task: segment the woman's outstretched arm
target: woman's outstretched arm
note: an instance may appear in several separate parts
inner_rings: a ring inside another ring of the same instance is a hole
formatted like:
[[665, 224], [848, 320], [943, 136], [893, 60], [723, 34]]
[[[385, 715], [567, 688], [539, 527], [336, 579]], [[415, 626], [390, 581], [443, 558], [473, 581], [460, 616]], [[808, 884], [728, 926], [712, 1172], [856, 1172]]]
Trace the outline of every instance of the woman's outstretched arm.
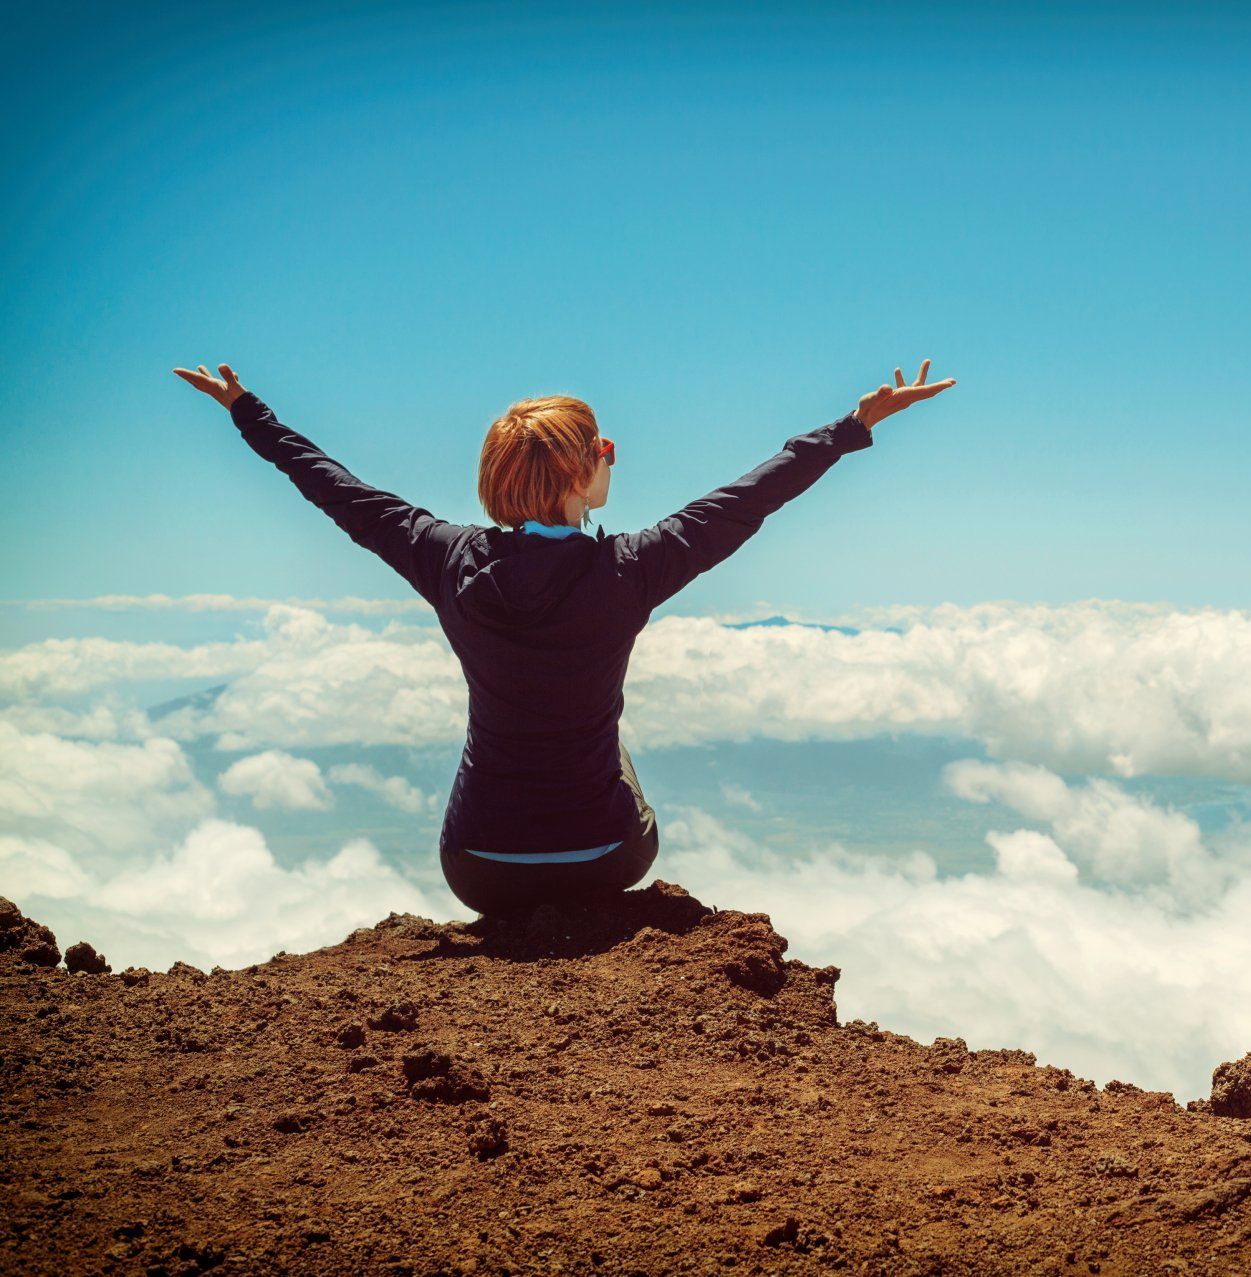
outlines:
[[405, 579], [432, 605], [437, 605], [441, 578], [451, 542], [465, 529], [440, 519], [394, 494], [367, 485], [297, 431], [281, 423], [260, 397], [242, 387], [229, 365], [218, 365], [224, 380], [213, 379], [201, 364], [198, 374], [176, 367], [173, 371], [227, 407], [245, 442], [260, 456], [288, 475], [302, 495], [326, 513], [358, 544], [374, 552]]
[[622, 534], [627, 559], [632, 559], [642, 605], [648, 613], [703, 573], [731, 555], [762, 527], [764, 519], [814, 484], [844, 454], [872, 446], [871, 428], [884, 418], [955, 383], [954, 379], [926, 385], [925, 378], [930, 360], [925, 359], [916, 382], [905, 387], [901, 370], [895, 368], [896, 388], [884, 385], [861, 397], [857, 408], [837, 421], [787, 439], [779, 452], [736, 480], [709, 493], [641, 532]]

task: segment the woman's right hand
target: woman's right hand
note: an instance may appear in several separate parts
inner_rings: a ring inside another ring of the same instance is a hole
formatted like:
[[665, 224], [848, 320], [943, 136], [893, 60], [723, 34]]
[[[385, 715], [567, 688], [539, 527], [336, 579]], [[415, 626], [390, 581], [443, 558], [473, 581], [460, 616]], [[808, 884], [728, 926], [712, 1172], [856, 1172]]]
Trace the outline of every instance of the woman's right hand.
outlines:
[[199, 390], [211, 396], [228, 409], [246, 390], [240, 383], [233, 369], [226, 363], [217, 366], [222, 378], [213, 377], [204, 365], [199, 365], [196, 371], [178, 367], [172, 370], [177, 375]]
[[906, 385], [900, 367], [895, 368], [895, 387], [884, 384], [877, 390], [861, 397], [855, 415], [870, 429], [884, 418], [908, 407], [919, 400], [929, 398], [957, 383], [955, 377], [931, 384], [925, 382], [930, 362], [928, 357], [922, 361], [917, 379], [910, 385]]

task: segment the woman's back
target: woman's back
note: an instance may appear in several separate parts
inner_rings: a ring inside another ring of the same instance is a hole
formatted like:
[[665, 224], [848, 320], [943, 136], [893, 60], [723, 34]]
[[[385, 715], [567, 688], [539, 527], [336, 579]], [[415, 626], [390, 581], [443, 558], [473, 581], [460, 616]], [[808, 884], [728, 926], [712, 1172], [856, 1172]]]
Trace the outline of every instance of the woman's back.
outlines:
[[615, 538], [591, 537], [574, 529], [560, 537], [470, 525], [450, 543], [435, 608], [448, 641], [460, 661], [470, 691], [466, 743], [443, 829], [450, 843], [496, 852], [560, 851], [612, 842], [625, 837], [634, 821], [633, 795], [621, 778], [618, 726], [624, 705], [623, 686], [634, 641], [647, 622], [636, 587], [618, 558], [623, 545]]

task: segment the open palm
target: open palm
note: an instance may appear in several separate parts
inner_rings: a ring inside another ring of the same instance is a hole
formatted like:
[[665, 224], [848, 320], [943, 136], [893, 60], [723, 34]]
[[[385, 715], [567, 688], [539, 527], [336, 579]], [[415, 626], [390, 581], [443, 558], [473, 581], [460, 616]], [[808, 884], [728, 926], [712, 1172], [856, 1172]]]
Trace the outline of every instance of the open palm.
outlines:
[[931, 360], [927, 358], [922, 361], [917, 379], [912, 384], [906, 384], [900, 367], [895, 368], [895, 387], [884, 384], [877, 390], [861, 397], [855, 414], [870, 428], [886, 417], [902, 410], [921, 400], [930, 398], [957, 383], [954, 377], [927, 385], [926, 378]]
[[222, 378], [213, 377], [204, 365], [199, 365], [196, 371], [178, 367], [171, 371], [198, 389], [214, 398], [225, 407], [229, 408], [235, 399], [246, 392], [245, 388], [241, 385], [235, 373], [228, 364], [218, 364], [218, 371], [222, 374]]

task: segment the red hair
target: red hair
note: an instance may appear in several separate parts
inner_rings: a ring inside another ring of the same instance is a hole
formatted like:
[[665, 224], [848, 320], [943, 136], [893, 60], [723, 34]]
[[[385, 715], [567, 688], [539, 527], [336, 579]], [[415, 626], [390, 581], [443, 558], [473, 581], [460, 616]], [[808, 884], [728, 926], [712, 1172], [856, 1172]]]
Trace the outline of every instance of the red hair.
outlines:
[[489, 427], [481, 451], [478, 480], [478, 497], [489, 518], [500, 526], [518, 527], [530, 518], [550, 525], [566, 522], [565, 504], [575, 484], [590, 486], [596, 467], [594, 447], [598, 440], [598, 426], [592, 409], [580, 399], [556, 395], [517, 401]]

